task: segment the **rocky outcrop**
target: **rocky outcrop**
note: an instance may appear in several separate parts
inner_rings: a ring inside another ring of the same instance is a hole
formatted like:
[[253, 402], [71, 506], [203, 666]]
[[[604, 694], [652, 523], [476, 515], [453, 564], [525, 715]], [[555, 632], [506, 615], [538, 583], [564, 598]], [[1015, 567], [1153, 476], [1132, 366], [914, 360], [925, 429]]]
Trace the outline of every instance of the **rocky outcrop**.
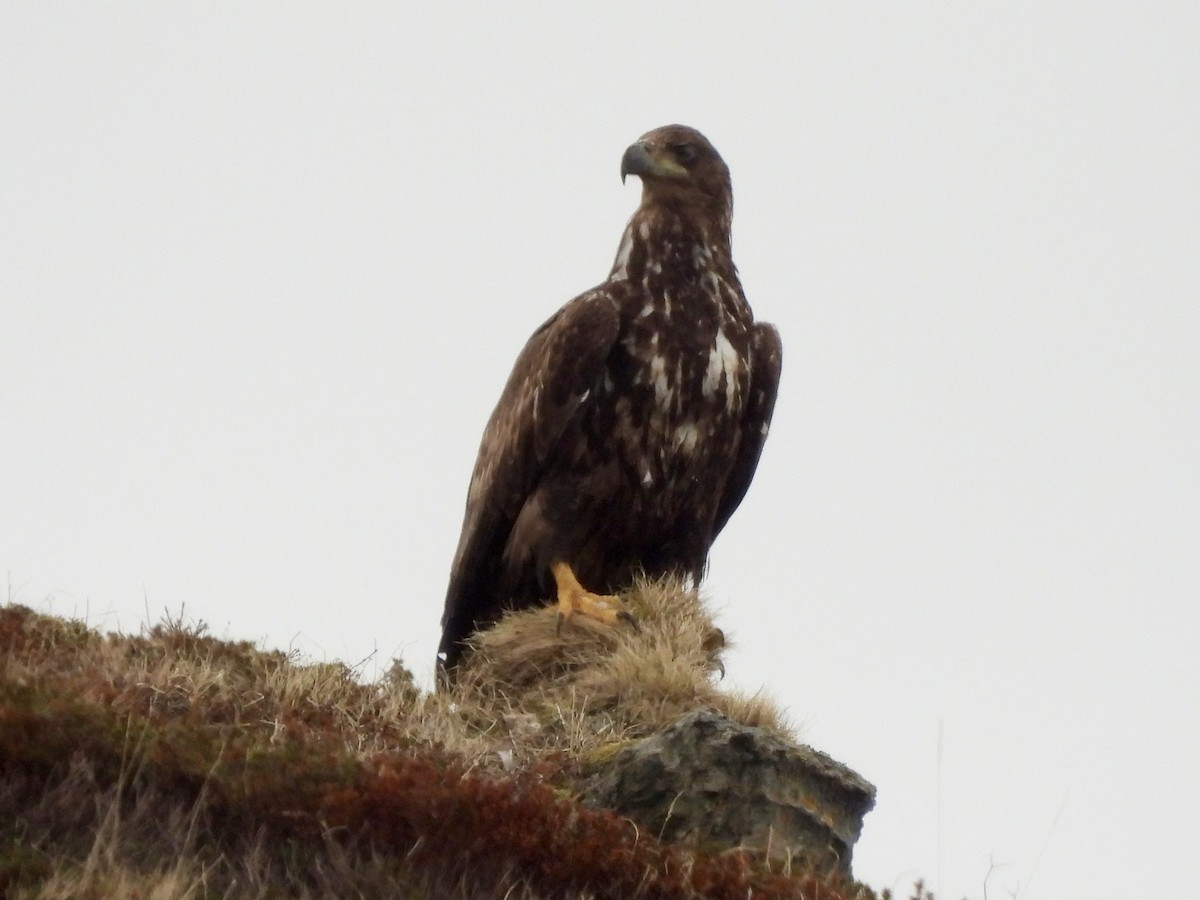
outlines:
[[625, 745], [599, 766], [583, 793], [584, 802], [628, 817], [665, 842], [689, 842], [702, 847], [743, 847], [763, 854], [773, 860], [849, 876], [852, 849], [861, 832], [863, 817], [874, 806], [875, 788], [846, 766], [810, 747], [792, 743], [767, 730], [739, 724], [715, 712], [701, 710], [687, 714], [658, 734]]

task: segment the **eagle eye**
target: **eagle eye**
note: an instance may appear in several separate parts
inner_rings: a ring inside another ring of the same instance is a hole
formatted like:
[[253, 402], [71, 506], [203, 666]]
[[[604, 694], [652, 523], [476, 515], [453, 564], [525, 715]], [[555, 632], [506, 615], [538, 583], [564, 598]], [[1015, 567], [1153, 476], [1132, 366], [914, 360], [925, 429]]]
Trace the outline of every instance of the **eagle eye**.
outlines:
[[680, 163], [684, 165], [689, 165], [694, 162], [697, 156], [696, 148], [691, 144], [683, 143], [672, 145], [671, 149]]

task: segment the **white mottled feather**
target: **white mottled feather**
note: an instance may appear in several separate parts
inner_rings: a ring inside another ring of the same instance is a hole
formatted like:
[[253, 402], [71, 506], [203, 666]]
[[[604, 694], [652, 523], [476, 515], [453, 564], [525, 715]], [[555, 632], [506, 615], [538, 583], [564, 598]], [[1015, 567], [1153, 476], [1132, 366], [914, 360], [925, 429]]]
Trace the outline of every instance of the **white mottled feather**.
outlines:
[[720, 386], [723, 376], [725, 380], [726, 408], [733, 408], [737, 389], [736, 378], [741, 362], [735, 349], [726, 336], [723, 329], [719, 329], [709, 356], [708, 366], [703, 384], [703, 392], [706, 397], [712, 397]]

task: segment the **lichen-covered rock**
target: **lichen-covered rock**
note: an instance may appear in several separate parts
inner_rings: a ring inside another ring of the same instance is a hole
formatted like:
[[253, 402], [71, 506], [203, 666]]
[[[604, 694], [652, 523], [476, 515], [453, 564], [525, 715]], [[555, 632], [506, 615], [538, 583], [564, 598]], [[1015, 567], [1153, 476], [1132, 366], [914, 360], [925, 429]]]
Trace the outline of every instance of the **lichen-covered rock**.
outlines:
[[662, 840], [694, 843], [700, 846], [738, 846], [761, 852], [773, 859], [849, 876], [852, 849], [861, 832], [863, 816], [874, 806], [875, 788], [847, 767], [811, 747], [795, 744], [763, 729], [741, 725], [709, 710], [687, 714], [662, 732], [630, 744], [613, 754], [590, 779], [583, 795], [584, 803], [625, 815]]

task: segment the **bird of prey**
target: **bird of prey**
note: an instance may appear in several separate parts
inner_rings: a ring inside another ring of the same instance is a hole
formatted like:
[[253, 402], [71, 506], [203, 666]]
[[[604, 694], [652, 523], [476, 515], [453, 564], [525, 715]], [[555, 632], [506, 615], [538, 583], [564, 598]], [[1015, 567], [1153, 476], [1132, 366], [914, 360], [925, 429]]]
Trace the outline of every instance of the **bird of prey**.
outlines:
[[442, 621], [438, 668], [445, 676], [460, 662], [468, 636], [495, 622], [505, 610], [557, 602], [561, 623], [576, 613], [614, 624], [628, 617], [613, 594], [639, 574], [676, 573], [700, 582], [711, 545], [746, 494], [767, 436], [780, 377], [781, 342], [773, 325], [755, 322], [731, 256], [732, 189], [728, 167], [708, 140], [693, 128], [673, 124], [646, 133], [623, 153], [620, 176], [642, 179], [642, 200], [623, 233], [611, 272], [604, 282], [569, 301], [532, 334], [518, 358], [485, 429], [470, 484], [461, 535], [453, 561]]

